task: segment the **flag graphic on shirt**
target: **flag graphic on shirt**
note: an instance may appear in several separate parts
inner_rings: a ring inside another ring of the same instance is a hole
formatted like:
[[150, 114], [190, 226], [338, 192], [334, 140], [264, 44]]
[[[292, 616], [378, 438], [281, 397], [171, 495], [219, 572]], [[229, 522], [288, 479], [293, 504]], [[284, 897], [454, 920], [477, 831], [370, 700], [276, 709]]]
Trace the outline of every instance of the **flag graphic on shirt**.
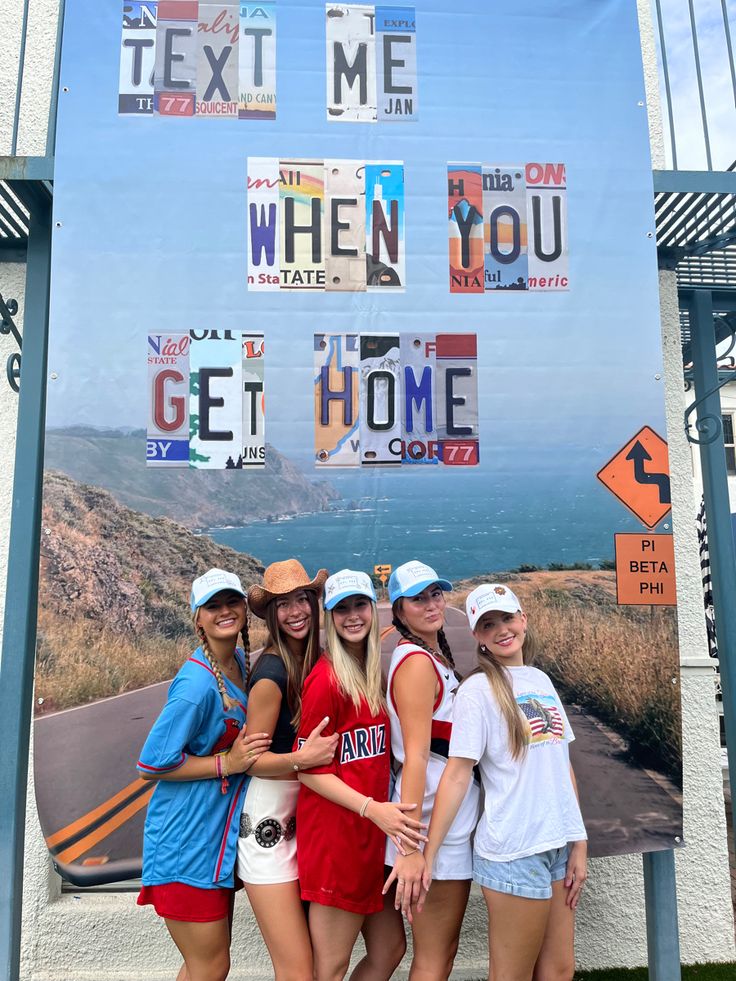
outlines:
[[523, 694], [517, 698], [517, 702], [529, 724], [532, 736], [532, 743], [561, 740], [564, 736], [564, 722], [553, 697], [536, 694]]

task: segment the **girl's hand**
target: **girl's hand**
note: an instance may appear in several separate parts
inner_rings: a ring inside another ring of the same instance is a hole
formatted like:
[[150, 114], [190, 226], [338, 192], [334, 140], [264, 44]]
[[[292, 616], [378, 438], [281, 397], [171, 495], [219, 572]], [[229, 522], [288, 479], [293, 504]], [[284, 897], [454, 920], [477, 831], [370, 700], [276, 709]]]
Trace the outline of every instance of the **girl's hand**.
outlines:
[[419, 899], [416, 905], [417, 912], [421, 913], [424, 907], [425, 901], [432, 882], [434, 855], [429, 849], [425, 849], [424, 853], [425, 865], [425, 870], [422, 877], [422, 885]]
[[396, 881], [395, 909], [400, 910], [407, 919], [409, 923], [413, 922], [412, 906], [417, 904], [421, 892], [422, 880], [425, 870], [425, 861], [422, 852], [418, 850], [406, 856], [398, 855], [392, 871], [383, 887], [383, 895], [387, 893], [392, 883]]
[[580, 899], [583, 887], [587, 878], [587, 841], [576, 841], [569, 846], [569, 853], [564, 884], [568, 891], [565, 902], [572, 910], [576, 909]]
[[329, 764], [333, 759], [339, 739], [339, 732], [323, 738], [321, 733], [329, 722], [329, 717], [325, 717], [311, 732], [299, 750], [294, 755], [300, 769], [308, 769]]
[[408, 843], [411, 850], [422, 842], [426, 842], [428, 838], [420, 832], [427, 826], [408, 817], [404, 812], [416, 809], [416, 804], [408, 803], [378, 802], [374, 800], [368, 804], [364, 816], [370, 819], [382, 832], [393, 840], [399, 850], [403, 851], [401, 838]]
[[231, 774], [246, 772], [259, 756], [270, 748], [272, 737], [267, 733], [246, 734], [245, 730], [240, 731], [227, 755], [228, 768]]

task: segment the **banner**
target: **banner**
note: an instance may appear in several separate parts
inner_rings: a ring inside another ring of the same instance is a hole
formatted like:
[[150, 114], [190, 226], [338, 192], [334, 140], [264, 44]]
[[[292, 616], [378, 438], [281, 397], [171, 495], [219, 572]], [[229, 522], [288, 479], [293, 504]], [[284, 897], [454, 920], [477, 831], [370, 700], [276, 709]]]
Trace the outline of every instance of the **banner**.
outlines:
[[[308, 570], [354, 568], [373, 574], [381, 591], [392, 568], [415, 558], [454, 582], [447, 612], [448, 638], [461, 672], [472, 670], [476, 651], [464, 615], [464, 597], [478, 581], [507, 582], [521, 598], [540, 647], [538, 662], [560, 690], [575, 736], [571, 749], [593, 856], [676, 847], [682, 836], [679, 685], [651, 172], [636, 7], [614, 1], [561, 0], [552, 19], [530, 0], [508, 9], [471, 0], [419, 0], [411, 6], [305, 0], [297, 4], [163, 0], [107, 6], [81, 0], [66, 8], [57, 144], [44, 507], [36, 691], [36, 789], [43, 831], [57, 866], [73, 882], [107, 881], [138, 874], [144, 811], [152, 786], [133, 779], [133, 762], [179, 665], [196, 644], [187, 604], [191, 580], [212, 565], [232, 570], [250, 585], [270, 562], [295, 555]], [[384, 590], [379, 607], [386, 657], [396, 642]], [[254, 618], [250, 634], [256, 650], [266, 634]]]

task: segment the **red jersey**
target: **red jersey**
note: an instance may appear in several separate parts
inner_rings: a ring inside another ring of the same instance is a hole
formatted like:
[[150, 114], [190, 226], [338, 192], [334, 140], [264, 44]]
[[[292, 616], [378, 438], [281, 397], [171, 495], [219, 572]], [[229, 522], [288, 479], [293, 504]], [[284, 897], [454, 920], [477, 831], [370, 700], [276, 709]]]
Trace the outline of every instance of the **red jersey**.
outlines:
[[[385, 835], [369, 819], [331, 802], [302, 784], [297, 801], [297, 861], [302, 899], [362, 914], [377, 912], [383, 908], [382, 888], [384, 877]], [[326, 715], [330, 720], [322, 735], [340, 732], [340, 738], [333, 761], [328, 765], [311, 769], [309, 773], [332, 773], [359, 792], [380, 802], [388, 801], [390, 773], [390, 732], [388, 714], [383, 710], [374, 716], [363, 699], [359, 709], [340, 691], [329, 662], [323, 654], [305, 681], [302, 693], [302, 714], [297, 741], [303, 741]]]

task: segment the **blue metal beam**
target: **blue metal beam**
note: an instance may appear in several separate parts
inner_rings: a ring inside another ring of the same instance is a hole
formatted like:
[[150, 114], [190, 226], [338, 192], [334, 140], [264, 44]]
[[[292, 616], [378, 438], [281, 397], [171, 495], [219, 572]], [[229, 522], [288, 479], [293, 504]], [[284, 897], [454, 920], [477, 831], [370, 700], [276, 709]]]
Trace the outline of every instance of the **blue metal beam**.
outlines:
[[0, 156], [0, 180], [45, 180], [52, 181], [54, 176], [54, 158], [50, 156]]
[[676, 193], [680, 192], [695, 193], [713, 193], [736, 194], [736, 171], [660, 171], [654, 170], [653, 175], [655, 193]]
[[643, 854], [649, 981], [680, 981], [681, 977], [674, 851], [667, 850]]
[[33, 209], [30, 220], [24, 315], [24, 343], [18, 413], [15, 464], [0, 677], [0, 744], [4, 747], [0, 763], [0, 954], [0, 981], [15, 981], [19, 978], [26, 799], [36, 633], [39, 545], [42, 489], [51, 239], [51, 208], [50, 203]]
[[[695, 393], [700, 401], [698, 413], [699, 444], [707, 521], [713, 597], [718, 646], [723, 709], [732, 799], [736, 801], [736, 620], [733, 615], [733, 602], [736, 595], [736, 553], [732, 531], [720, 402], [714, 317], [714, 294], [707, 290], [691, 290], [688, 299]], [[736, 307], [736, 290], [730, 294]]]

